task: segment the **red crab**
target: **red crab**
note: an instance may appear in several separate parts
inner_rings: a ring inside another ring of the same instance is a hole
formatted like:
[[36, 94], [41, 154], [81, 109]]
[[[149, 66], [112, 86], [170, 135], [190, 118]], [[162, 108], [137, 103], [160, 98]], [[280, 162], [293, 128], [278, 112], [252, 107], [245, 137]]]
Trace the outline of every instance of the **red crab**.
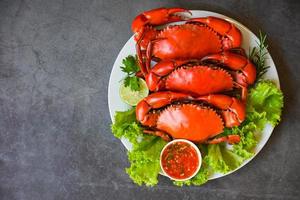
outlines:
[[[228, 136], [210, 140], [213, 137], [223, 132], [224, 126], [224, 122], [226, 127], [230, 127], [238, 125], [245, 119], [245, 104], [235, 98], [220, 94], [200, 96], [195, 98], [187, 94], [167, 91], [153, 93], [139, 102], [136, 108], [136, 112], [137, 120], [143, 125], [150, 128], [144, 131], [146, 133], [157, 135], [168, 141], [172, 138], [180, 138], [189, 140], [194, 142], [207, 143], [213, 144], [226, 141], [230, 143], [234, 143], [239, 142], [240, 138], [238, 135]], [[213, 105], [211, 106], [206, 106], [206, 104]], [[194, 102], [199, 102], [198, 104]]]
[[227, 51], [221, 53], [213, 54], [206, 56], [201, 59], [203, 61], [216, 61], [224, 65], [231, 70], [231, 74], [227, 71], [219, 67], [213, 67], [205, 65], [186, 65], [194, 61], [188, 60], [163, 60], [155, 65], [145, 76], [146, 82], [150, 91], [157, 91], [166, 90], [183, 92], [198, 95], [203, 95], [225, 91], [234, 89], [232, 87], [237, 87], [242, 88], [242, 99], [246, 100], [247, 88], [248, 84], [253, 84], [256, 78], [256, 68], [248, 59], [243, 56]]
[[[172, 22], [181, 21], [185, 20], [183, 16], [176, 15], [181, 12], [186, 13], [191, 13], [187, 10], [182, 8], [160, 8], [148, 11], [142, 13], [135, 18], [132, 23], [132, 29], [135, 34], [136, 47], [139, 63], [143, 75], [150, 71], [150, 62], [153, 57], [163, 60], [170, 59], [198, 59], [210, 54], [217, 53], [228, 49], [240, 47], [242, 39], [241, 31], [231, 23], [225, 20], [214, 17], [190, 18], [185, 24], [168, 26], [160, 30], [156, 30], [154, 26], [166, 24]], [[146, 54], [142, 51], [146, 49]]]

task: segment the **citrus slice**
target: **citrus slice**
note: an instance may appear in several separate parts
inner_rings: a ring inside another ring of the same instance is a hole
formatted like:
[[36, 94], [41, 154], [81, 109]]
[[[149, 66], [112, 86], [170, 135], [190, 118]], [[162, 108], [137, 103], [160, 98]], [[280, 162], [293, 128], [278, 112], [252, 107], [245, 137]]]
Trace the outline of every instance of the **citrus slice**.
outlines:
[[140, 89], [138, 91], [134, 91], [129, 87], [125, 87], [124, 82], [121, 85], [119, 90], [119, 94], [122, 100], [126, 103], [132, 106], [134, 106], [138, 104], [138, 102], [147, 96], [148, 96], [149, 92], [146, 82], [143, 79], [139, 78]]

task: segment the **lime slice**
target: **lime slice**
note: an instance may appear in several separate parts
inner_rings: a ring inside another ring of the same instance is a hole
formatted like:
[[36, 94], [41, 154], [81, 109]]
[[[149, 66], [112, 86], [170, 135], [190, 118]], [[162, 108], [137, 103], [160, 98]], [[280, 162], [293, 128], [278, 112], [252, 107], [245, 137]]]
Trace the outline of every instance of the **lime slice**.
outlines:
[[140, 90], [136, 91], [131, 90], [131, 88], [129, 87], [125, 87], [124, 83], [122, 83], [119, 90], [119, 94], [122, 100], [126, 103], [132, 106], [134, 106], [138, 104], [138, 102], [147, 96], [148, 96], [149, 92], [146, 82], [143, 79], [139, 78], [140, 88]]

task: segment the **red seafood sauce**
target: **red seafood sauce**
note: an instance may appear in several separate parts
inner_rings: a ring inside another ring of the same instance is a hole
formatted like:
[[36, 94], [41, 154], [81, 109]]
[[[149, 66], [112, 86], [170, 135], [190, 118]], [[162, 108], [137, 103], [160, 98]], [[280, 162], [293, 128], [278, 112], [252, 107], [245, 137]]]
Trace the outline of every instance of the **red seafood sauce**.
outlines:
[[197, 171], [199, 164], [199, 158], [196, 150], [189, 144], [185, 142], [178, 141], [178, 142], [173, 143], [166, 147], [162, 153], [161, 160], [161, 164], [164, 171], [169, 177], [177, 179], [186, 179], [190, 177]]

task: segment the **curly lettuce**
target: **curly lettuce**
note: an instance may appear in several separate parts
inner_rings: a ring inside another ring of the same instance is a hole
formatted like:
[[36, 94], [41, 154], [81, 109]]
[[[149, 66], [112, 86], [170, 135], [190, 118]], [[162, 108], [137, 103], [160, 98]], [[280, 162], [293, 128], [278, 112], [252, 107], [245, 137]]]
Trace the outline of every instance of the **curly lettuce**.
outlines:
[[250, 115], [257, 113], [261, 115], [265, 115], [265, 119], [274, 126], [278, 124], [280, 120], [281, 113], [283, 106], [283, 95], [282, 93], [273, 82], [269, 81], [260, 81], [254, 88], [250, 89], [249, 94], [247, 106], [247, 112], [250, 117], [253, 117]]
[[131, 164], [132, 165], [128, 168], [126, 170], [130, 177], [136, 184], [140, 185], [144, 184], [147, 186], [152, 186], [157, 184], [158, 182], [158, 175], [160, 171], [160, 153], [163, 147], [165, 146], [166, 142], [161, 139], [157, 137], [151, 136], [151, 139], [148, 138], [147, 142], [143, 141], [143, 145], [136, 145], [134, 149], [132, 151], [128, 152], [129, 160]]
[[145, 135], [140, 125], [136, 122], [135, 109], [132, 109], [127, 111], [121, 112], [116, 112], [115, 120], [112, 126], [112, 131], [114, 135], [118, 138], [125, 138], [129, 140], [133, 146], [132, 145], [132, 150], [128, 152], [128, 157], [131, 164], [129, 168], [126, 169], [126, 171], [130, 177], [136, 184], [140, 185], [144, 184], [148, 186], [152, 186], [157, 184], [158, 180], [157, 178], [160, 171], [160, 153], [166, 142], [161, 139], [161, 138], [149, 135]]
[[117, 111], [115, 115], [115, 119], [113, 125], [111, 126], [112, 132], [114, 135], [116, 137], [120, 139], [123, 137], [129, 140], [133, 146], [138, 145], [138, 140], [139, 136], [143, 136], [142, 130], [141, 128], [136, 121], [135, 113], [135, 109], [131, 109], [123, 112]]

